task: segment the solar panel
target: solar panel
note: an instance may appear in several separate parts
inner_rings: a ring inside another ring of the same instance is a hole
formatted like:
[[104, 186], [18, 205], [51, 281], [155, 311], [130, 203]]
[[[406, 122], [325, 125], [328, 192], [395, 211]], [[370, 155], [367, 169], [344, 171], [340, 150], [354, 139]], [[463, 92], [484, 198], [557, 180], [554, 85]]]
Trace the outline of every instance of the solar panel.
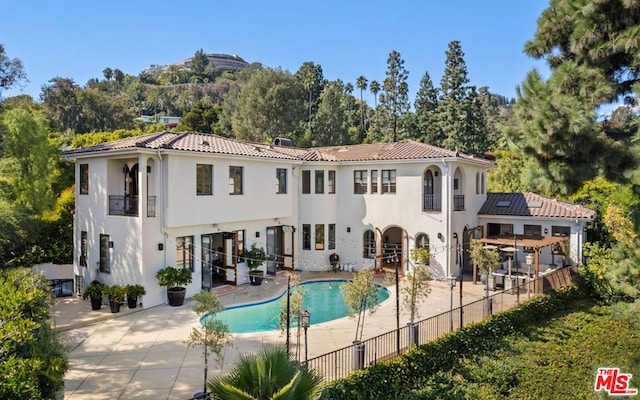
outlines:
[[538, 200], [536, 201], [531, 201], [527, 203], [528, 207], [531, 208], [541, 208], [542, 206], [542, 202]]
[[496, 207], [509, 207], [511, 203], [511, 201], [509, 200], [502, 200], [497, 202]]

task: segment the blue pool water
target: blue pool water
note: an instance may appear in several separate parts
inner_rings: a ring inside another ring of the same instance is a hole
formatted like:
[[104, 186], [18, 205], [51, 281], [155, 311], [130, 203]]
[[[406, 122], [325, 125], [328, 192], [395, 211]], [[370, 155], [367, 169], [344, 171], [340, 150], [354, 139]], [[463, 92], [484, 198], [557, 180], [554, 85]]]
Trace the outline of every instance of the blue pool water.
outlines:
[[[285, 291], [279, 298], [264, 302], [228, 308], [214, 316], [227, 324], [231, 333], [242, 333], [278, 330], [278, 317], [280, 313], [280, 299], [287, 295]], [[303, 306], [311, 312], [311, 325], [348, 316], [348, 310], [344, 303], [340, 287], [346, 280], [332, 280], [330, 281], [320, 281], [306, 282], [301, 284], [305, 291]], [[381, 302], [389, 297], [389, 292], [383, 286], [378, 286], [378, 298]], [[295, 326], [295, 317], [292, 321], [292, 326]]]

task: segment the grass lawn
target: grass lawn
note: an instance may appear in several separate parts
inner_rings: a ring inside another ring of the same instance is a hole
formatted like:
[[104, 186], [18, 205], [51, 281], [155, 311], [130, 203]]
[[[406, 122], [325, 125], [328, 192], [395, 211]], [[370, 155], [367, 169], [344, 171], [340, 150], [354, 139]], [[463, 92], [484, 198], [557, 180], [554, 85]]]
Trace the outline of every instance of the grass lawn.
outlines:
[[435, 374], [425, 379], [420, 390], [415, 391], [407, 398], [418, 399], [588, 399], [609, 398], [604, 392], [596, 393], [593, 388], [598, 367], [618, 367], [623, 373], [633, 373], [631, 387], [640, 388], [640, 300], [633, 303], [618, 303], [614, 305], [600, 305], [589, 299], [583, 299], [567, 306], [552, 319], [544, 321], [522, 333], [514, 334], [501, 340], [498, 349], [484, 354], [459, 359], [453, 369]]

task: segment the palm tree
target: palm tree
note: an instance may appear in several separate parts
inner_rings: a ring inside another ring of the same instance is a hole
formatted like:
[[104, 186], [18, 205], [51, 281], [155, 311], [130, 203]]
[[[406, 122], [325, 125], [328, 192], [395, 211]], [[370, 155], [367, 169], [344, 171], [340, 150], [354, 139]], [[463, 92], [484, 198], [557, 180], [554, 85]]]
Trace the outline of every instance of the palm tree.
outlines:
[[113, 72], [114, 73], [114, 77], [116, 84], [116, 91], [119, 95], [125, 75], [121, 70], [116, 68]]
[[368, 83], [368, 82], [367, 78], [361, 75], [357, 79], [356, 83], [356, 87], [360, 90], [361, 110], [361, 121], [363, 129], [363, 132], [365, 129], [365, 111], [363, 99], [363, 91], [367, 89]]
[[353, 84], [349, 83], [347, 83], [344, 88], [346, 94], [347, 94], [351, 95], [354, 89]]
[[113, 71], [111, 68], [107, 67], [103, 70], [104, 77], [107, 82], [107, 85], [109, 93], [111, 92], [110, 85], [110, 80], [112, 79], [113, 75]]
[[377, 95], [380, 90], [380, 84], [376, 80], [372, 80], [374, 81], [371, 81], [370, 86], [369, 85], [370, 90], [374, 96], [375, 104], [375, 108], [377, 108]]
[[245, 400], [298, 399], [303, 400], [316, 398], [320, 391], [321, 376], [315, 371], [298, 365], [283, 345], [266, 346], [257, 353], [248, 353], [241, 355], [233, 370], [227, 375], [210, 379], [208, 385], [215, 398], [222, 400]]

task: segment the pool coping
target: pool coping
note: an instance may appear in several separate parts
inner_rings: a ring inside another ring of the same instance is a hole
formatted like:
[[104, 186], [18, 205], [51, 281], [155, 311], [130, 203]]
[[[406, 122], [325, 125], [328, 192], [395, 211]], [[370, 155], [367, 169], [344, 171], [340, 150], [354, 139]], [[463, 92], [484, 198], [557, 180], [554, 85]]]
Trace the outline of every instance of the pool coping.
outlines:
[[[283, 296], [287, 289], [283, 287], [282, 291], [277, 292], [277, 294], [258, 302], [247, 302], [236, 304], [224, 309], [232, 309], [246, 307], [265, 303], [273, 301]], [[245, 337], [266, 336], [264, 335], [276, 334], [280, 335], [282, 334], [280, 329], [274, 329], [274, 330], [251, 332], [230, 332], [233, 336]], [[346, 316], [314, 324], [313, 326], [321, 328], [344, 321], [346, 319], [352, 319], [356, 317]], [[395, 288], [385, 286], [381, 283], [374, 283], [383, 288], [389, 292], [389, 297], [377, 304], [380, 308], [394, 298]], [[349, 281], [349, 279], [343, 278], [313, 278], [301, 282], [298, 284], [304, 284], [316, 282], [343, 281]], [[209, 314], [206, 314], [198, 318], [198, 322], [199, 322]]]

